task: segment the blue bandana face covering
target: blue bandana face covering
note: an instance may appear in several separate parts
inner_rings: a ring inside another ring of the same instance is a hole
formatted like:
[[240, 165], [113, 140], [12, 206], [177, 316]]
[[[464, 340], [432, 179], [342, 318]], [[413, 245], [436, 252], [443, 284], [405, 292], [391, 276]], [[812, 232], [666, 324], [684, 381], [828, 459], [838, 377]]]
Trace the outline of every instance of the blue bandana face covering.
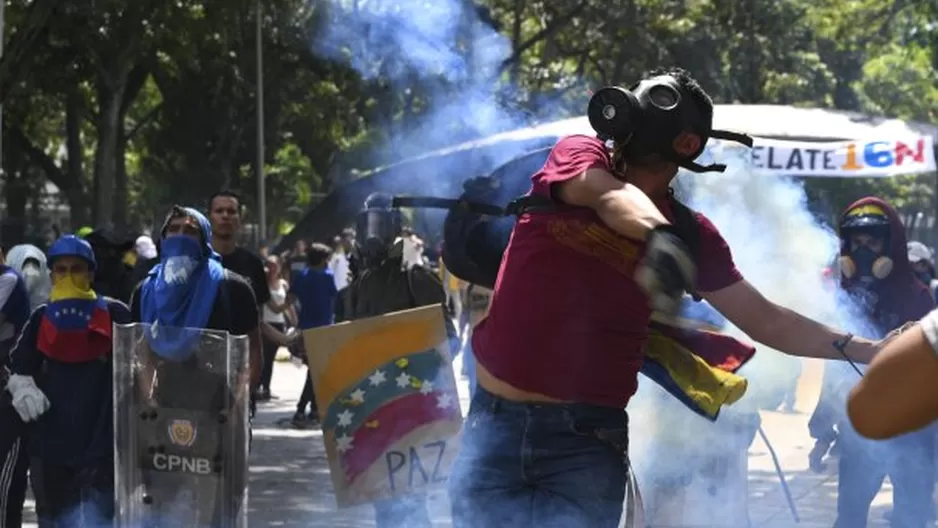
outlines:
[[220, 259], [211, 246], [211, 233], [208, 220], [194, 209], [186, 208], [187, 213], [198, 221], [204, 242], [185, 235], [172, 235], [161, 241], [160, 262], [150, 273], [141, 290], [141, 317], [143, 322], [152, 325], [148, 333], [148, 339], [152, 350], [162, 358], [172, 361], [182, 361], [192, 356], [196, 351], [200, 335], [208, 323], [224, 274]]

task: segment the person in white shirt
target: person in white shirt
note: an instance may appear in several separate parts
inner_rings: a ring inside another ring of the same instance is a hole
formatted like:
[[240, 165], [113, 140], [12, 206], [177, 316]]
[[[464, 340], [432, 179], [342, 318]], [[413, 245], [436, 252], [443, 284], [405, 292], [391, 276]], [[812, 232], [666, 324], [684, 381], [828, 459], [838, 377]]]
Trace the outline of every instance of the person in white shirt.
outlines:
[[292, 305], [280, 313], [269, 308], [271, 304], [279, 306], [285, 303], [289, 289], [289, 283], [281, 276], [281, 262], [278, 256], [268, 256], [265, 262], [265, 270], [267, 274], [267, 285], [270, 292], [270, 301], [264, 304], [262, 310], [263, 322], [268, 324], [276, 333], [271, 336], [264, 334], [263, 339], [263, 365], [261, 376], [256, 395], [258, 401], [268, 401], [275, 398], [271, 392], [271, 383], [273, 367], [279, 347], [285, 345], [284, 340], [288, 339], [293, 334], [287, 334], [287, 327], [295, 326], [296, 314]]
[[401, 237], [403, 253], [402, 262], [405, 267], [409, 269], [415, 266], [425, 266], [424, 253], [425, 244], [410, 228], [403, 228], [401, 231]]
[[328, 268], [332, 271], [337, 291], [345, 288], [349, 283], [351, 271], [348, 255], [351, 242], [348, 235], [340, 236], [335, 237], [333, 246], [334, 250], [333, 254], [328, 264]]

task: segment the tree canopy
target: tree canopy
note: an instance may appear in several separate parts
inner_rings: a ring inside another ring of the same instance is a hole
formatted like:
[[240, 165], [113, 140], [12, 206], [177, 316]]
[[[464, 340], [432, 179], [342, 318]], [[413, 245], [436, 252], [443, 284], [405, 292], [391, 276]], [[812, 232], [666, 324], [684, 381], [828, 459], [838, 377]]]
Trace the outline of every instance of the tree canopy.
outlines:
[[[260, 16], [263, 62], [268, 224], [274, 232], [293, 223], [316, 197], [369, 168], [512, 127], [583, 113], [590, 90], [606, 84], [628, 84], [655, 66], [679, 65], [691, 71], [718, 103], [768, 103], [848, 110], [928, 122], [938, 122], [938, 3], [915, 0], [629, 0], [613, 3], [596, 0], [335, 0], [313, 3], [303, 0], [6, 0], [4, 52], [0, 61], [0, 100], [3, 104], [3, 179], [7, 217], [23, 233], [44, 229], [38, 205], [47, 202], [47, 183], [53, 183], [70, 209], [70, 228], [81, 226], [151, 227], [171, 203], [200, 205], [220, 187], [240, 191], [250, 216], [254, 210], [257, 76], [256, 27]], [[809, 190], [837, 207], [862, 194], [877, 192], [907, 210], [931, 209], [934, 199], [933, 176], [876, 180], [827, 180], [809, 181]]]

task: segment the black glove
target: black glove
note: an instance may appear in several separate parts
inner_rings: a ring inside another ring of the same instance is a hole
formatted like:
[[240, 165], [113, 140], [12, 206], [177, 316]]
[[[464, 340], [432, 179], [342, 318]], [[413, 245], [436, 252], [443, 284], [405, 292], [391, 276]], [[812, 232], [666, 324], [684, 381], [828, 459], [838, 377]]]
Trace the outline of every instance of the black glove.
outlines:
[[665, 315], [673, 316], [679, 311], [684, 294], [693, 291], [696, 278], [696, 265], [687, 246], [672, 225], [660, 225], [649, 232], [646, 238], [646, 253], [636, 272], [635, 280], [647, 295], [652, 309]]

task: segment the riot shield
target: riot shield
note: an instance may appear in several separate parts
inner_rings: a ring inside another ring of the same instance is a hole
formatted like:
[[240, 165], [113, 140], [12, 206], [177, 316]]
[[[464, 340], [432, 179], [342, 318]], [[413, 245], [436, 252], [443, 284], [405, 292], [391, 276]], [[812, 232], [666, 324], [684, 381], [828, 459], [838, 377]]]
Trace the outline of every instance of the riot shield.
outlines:
[[303, 331], [304, 341], [323, 432], [323, 437], [338, 507], [343, 508], [398, 496], [421, 493], [440, 488], [447, 479], [452, 462], [458, 450], [462, 418], [441, 306], [432, 305]]
[[116, 511], [115, 526], [125, 528], [145, 528], [161, 526], [181, 526], [197, 528], [239, 528], [247, 526], [249, 366], [248, 337], [207, 330], [163, 327], [145, 324], [114, 325], [114, 442]]

